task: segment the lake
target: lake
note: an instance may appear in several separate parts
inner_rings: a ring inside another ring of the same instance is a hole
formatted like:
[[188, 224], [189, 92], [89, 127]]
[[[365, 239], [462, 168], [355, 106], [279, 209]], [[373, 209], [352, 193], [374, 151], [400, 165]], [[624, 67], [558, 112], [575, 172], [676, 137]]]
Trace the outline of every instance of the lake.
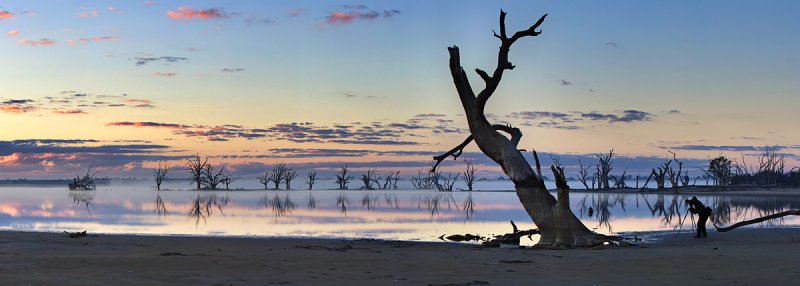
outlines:
[[[512, 191], [441, 192], [421, 190], [366, 191], [362, 190], [224, 191], [152, 191], [149, 186], [100, 186], [97, 191], [69, 191], [64, 187], [0, 187], [0, 230], [60, 232], [87, 230], [92, 233], [168, 235], [353, 238], [365, 238], [424, 241], [438, 241], [441, 235], [467, 233], [485, 235], [511, 232], [510, 220], [514, 220], [521, 229], [535, 228]], [[653, 194], [574, 192], [570, 195], [572, 209], [588, 227], [605, 234], [648, 231], [675, 231], [683, 223], [683, 233], [691, 235], [691, 219], [685, 219], [687, 208], [684, 202], [692, 194]], [[724, 225], [786, 210], [800, 208], [800, 196], [697, 195], [700, 200], [714, 209], [712, 221]], [[800, 218], [791, 216], [756, 226], [800, 226]], [[593, 214], [587, 212], [591, 206]]]

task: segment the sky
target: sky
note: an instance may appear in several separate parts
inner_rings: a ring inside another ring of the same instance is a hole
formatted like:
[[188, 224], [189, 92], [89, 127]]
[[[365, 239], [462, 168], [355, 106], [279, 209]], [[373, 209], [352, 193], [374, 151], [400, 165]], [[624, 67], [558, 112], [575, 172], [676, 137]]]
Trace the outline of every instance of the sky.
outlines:
[[[543, 14], [548, 14], [539, 37], [520, 39], [511, 49], [510, 60], [517, 68], [507, 72], [486, 110], [491, 121], [521, 128], [524, 134], [520, 147], [537, 150], [560, 159], [574, 173], [578, 161], [594, 165], [594, 155], [613, 149], [619, 158], [615, 172], [648, 172], [675, 153], [695, 172], [712, 157], [723, 155], [755, 164], [757, 155], [769, 149], [785, 155], [790, 168], [799, 165], [800, 139], [796, 125], [800, 103], [800, 37], [799, 1], [676, 1], [663, 5], [642, 1], [232, 1], [100, 1], [30, 0], [0, 2], [0, 50], [4, 61], [0, 68], [0, 178], [69, 178], [93, 165], [102, 177], [147, 177], [158, 162], [180, 167], [188, 156], [199, 154], [239, 176], [254, 177], [280, 161], [303, 170], [317, 169], [327, 173], [346, 163], [355, 170], [375, 169], [413, 174], [429, 165], [431, 156], [448, 151], [469, 134], [449, 72], [447, 46], [459, 45], [464, 69], [494, 70], [499, 42], [491, 34], [498, 29], [499, 10], [506, 10], [508, 31], [525, 30]], [[488, 177], [501, 171], [472, 145], [465, 152]], [[465, 160], [445, 162], [445, 170], [460, 170]], [[470, 73], [473, 88], [480, 88], [480, 77]]]

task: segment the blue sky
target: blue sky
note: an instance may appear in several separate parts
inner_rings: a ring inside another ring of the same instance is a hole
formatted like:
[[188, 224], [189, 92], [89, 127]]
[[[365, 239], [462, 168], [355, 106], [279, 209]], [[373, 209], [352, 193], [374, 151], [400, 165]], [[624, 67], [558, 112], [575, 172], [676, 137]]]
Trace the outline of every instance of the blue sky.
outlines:
[[[409, 172], [427, 164], [428, 152], [445, 151], [465, 137], [466, 127], [447, 67], [446, 46], [459, 45], [464, 68], [493, 69], [498, 44], [491, 31], [497, 29], [499, 9], [508, 10], [507, 29], [524, 29], [545, 12], [549, 14], [539, 37], [523, 39], [512, 47], [511, 61], [518, 67], [505, 75], [501, 86], [487, 108], [496, 123], [511, 123], [524, 131], [522, 145], [567, 156], [587, 156], [613, 148], [624, 157], [663, 158], [673, 149], [683, 158], [700, 160], [719, 155], [748, 158], [770, 146], [789, 157], [790, 165], [795, 165], [800, 143], [796, 130], [800, 67], [800, 21], [797, 1], [678, 1], [663, 5], [642, 1], [323, 1], [5, 1], [0, 6], [0, 50], [6, 57], [0, 68], [0, 154], [0, 177], [50, 177], [68, 175], [94, 162], [109, 175], [146, 174], [148, 167], [162, 160], [180, 164], [180, 157], [196, 153], [218, 157], [217, 163], [235, 167], [267, 165], [282, 161], [305, 166], [351, 162], [382, 169], [403, 164]], [[53, 147], [112, 147], [113, 153], [89, 152], [77, 157], [51, 151]], [[285, 148], [319, 156], [283, 157]], [[125, 144], [147, 144], [158, 147], [132, 150], [117, 148]], [[79, 139], [91, 141], [15, 141], [32, 139]], [[340, 156], [350, 150], [363, 156]], [[417, 152], [399, 156], [396, 151]], [[480, 78], [471, 74], [474, 86]]]

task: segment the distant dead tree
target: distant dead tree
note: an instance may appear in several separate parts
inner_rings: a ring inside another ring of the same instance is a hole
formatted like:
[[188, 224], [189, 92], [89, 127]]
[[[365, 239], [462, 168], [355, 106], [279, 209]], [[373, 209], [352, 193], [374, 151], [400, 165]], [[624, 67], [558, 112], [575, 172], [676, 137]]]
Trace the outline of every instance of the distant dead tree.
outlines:
[[668, 166], [667, 171], [667, 176], [671, 184], [671, 188], [672, 188], [674, 192], [678, 192], [679, 186], [681, 179], [683, 162], [680, 162], [677, 158], [675, 153], [671, 151], [667, 151], [674, 156], [672, 160], [677, 163], [677, 171], [673, 168]]
[[708, 173], [713, 179], [717, 187], [724, 189], [729, 185], [731, 179], [732, 169], [732, 161], [723, 156], [722, 156], [709, 160]]
[[473, 191], [473, 188], [474, 182], [476, 178], [476, 174], [477, 170], [473, 164], [472, 161], [468, 160], [466, 162], [466, 169], [461, 175], [462, 179], [465, 183], [467, 187], [466, 191]]
[[589, 178], [589, 170], [590, 166], [588, 165], [584, 165], [580, 159], [579, 162], [579, 175], [578, 179], [588, 191], [588, 189], [593, 189], [594, 187], [594, 178], [592, 178], [592, 187], [590, 188], [587, 182]]
[[220, 168], [219, 172], [214, 170], [216, 169], [210, 164], [207, 164], [202, 174], [202, 184], [204, 189], [216, 190], [218, 185], [223, 182], [223, 178], [224, 166]]
[[383, 179], [383, 184], [379, 185], [381, 189], [385, 189], [384, 190], [393, 188], [397, 190], [397, 183], [399, 180], [400, 176], [400, 172], [398, 171], [394, 173], [388, 173], [385, 177], [381, 178]]
[[166, 175], [170, 168], [169, 165], [163, 165], [159, 163], [157, 168], [154, 169], [154, 176], [156, 187], [155, 187], [157, 191], [161, 191], [161, 186], [163, 182], [166, 178]]
[[187, 159], [186, 167], [190, 174], [191, 183], [196, 185], [196, 189], [198, 190], [202, 189], [202, 185], [204, 172], [208, 163], [208, 156], [203, 161], [198, 153], [191, 158]]
[[313, 170], [309, 172], [308, 171], [307, 178], [308, 178], [306, 182], [305, 182], [308, 187], [308, 190], [312, 190], [317, 178], [317, 172]]
[[759, 155], [759, 165], [758, 170], [755, 174], [756, 184], [761, 185], [776, 185], [783, 176], [784, 178], [785, 166], [785, 155], [777, 153], [775, 149], [770, 149]]
[[437, 189], [441, 192], [452, 192], [455, 182], [459, 179], [459, 175], [457, 172], [454, 177], [453, 174], [448, 172], [445, 177], [441, 172], [433, 172], [434, 176], [434, 182]]
[[618, 188], [619, 189], [623, 188], [627, 188], [627, 186], [625, 180], [627, 170], [624, 170], [622, 174], [619, 176], [610, 176], [610, 178], [613, 182], [614, 184], [614, 188]]
[[280, 188], [279, 186], [281, 182], [283, 182], [285, 178], [286, 174], [288, 170], [287, 166], [282, 162], [278, 164], [277, 164], [273, 167], [269, 173], [269, 178], [268, 178], [274, 185], [274, 189], [279, 190]]
[[369, 190], [373, 190], [376, 188], [372, 185], [375, 184], [381, 185], [380, 184], [376, 175], [376, 170], [372, 169], [374, 170], [367, 170], [367, 173], [365, 174], [362, 173], [360, 179], [362, 183], [362, 187], [359, 189]]
[[96, 184], [94, 180], [94, 176], [97, 173], [92, 173], [91, 170], [93, 168], [93, 164], [90, 164], [89, 168], [84, 176], [77, 176], [74, 178], [72, 183], [68, 183], [69, 190], [76, 190], [80, 191], [91, 190], [96, 190]]
[[298, 175], [297, 171], [296, 171], [292, 168], [287, 168], [285, 172], [284, 179], [286, 190], [291, 190], [291, 181], [295, 179]]
[[222, 172], [221, 184], [222, 182], [225, 186], [225, 190], [229, 190], [230, 185], [231, 184], [240, 178], [236, 177], [233, 177], [231, 173], [229, 172], [224, 172], [223, 174]]
[[603, 155], [599, 154], [595, 155], [598, 159], [597, 170], [599, 181], [598, 187], [602, 189], [610, 189], [609, 181], [610, 179], [609, 175], [613, 167], [612, 165], [613, 161], [614, 151], [612, 148], [607, 155]]
[[270, 172], [268, 169], [263, 176], [257, 176], [257, 178], [262, 185], [263, 183], [265, 191], [266, 190], [269, 189], [269, 183], [271, 182], [270, 175], [269, 176]]
[[349, 181], [354, 178], [351, 176], [347, 175], [348, 170], [348, 166], [346, 163], [344, 166], [340, 167], [340, 174], [335, 175], [336, 179], [335, 183], [338, 185], [338, 189], [343, 190], [348, 188]]
[[416, 189], [434, 189], [436, 185], [435, 184], [435, 178], [434, 173], [426, 171], [418, 171], [418, 175], [410, 179], [412, 186]]
[[[665, 182], [667, 171], [670, 167], [672, 160], [668, 160], [662, 167], [659, 167], [652, 169], [651, 175], [650, 175], [655, 181], [657, 185], [657, 191], [661, 191], [665, 190]], [[646, 181], [645, 186], [648, 185]], [[649, 179], [648, 177], [648, 183], [649, 181], [650, 177]]]
[[[684, 171], [684, 173], [682, 177], [681, 178], [681, 184], [684, 188], [685, 187], [689, 186], [690, 178], [688, 174], [688, 171]], [[696, 183], [696, 178], [695, 181]]]

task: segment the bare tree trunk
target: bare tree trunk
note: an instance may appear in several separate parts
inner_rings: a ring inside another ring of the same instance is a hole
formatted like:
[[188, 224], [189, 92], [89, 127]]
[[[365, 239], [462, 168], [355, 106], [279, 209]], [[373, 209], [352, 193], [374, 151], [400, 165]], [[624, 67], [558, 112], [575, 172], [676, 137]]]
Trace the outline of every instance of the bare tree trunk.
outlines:
[[[516, 193], [526, 211], [541, 231], [540, 246], [593, 246], [609, 240], [608, 237], [594, 233], [584, 226], [580, 220], [573, 214], [569, 206], [568, 187], [562, 169], [553, 166], [552, 169], [556, 179], [558, 200], [547, 191], [542, 178], [537, 156], [536, 160], [538, 172], [534, 172], [517, 147], [522, 135], [519, 129], [506, 125], [491, 125], [483, 112], [487, 101], [497, 88], [505, 70], [515, 68], [508, 60], [508, 53], [512, 44], [520, 38], [528, 36], [538, 36], [541, 32], [536, 31], [547, 15], [542, 16], [536, 23], [526, 30], [517, 32], [509, 38], [506, 33], [505, 24], [505, 11], [500, 12], [500, 34], [494, 36], [500, 39], [501, 45], [499, 50], [497, 67], [491, 76], [481, 69], [475, 69], [487, 86], [476, 96], [470, 85], [465, 70], [461, 67], [459, 49], [455, 46], [449, 48], [451, 74], [467, 119], [471, 135], [460, 144], [443, 155], [433, 157], [437, 162], [432, 171], [445, 159], [450, 156], [457, 157], [462, 153], [465, 146], [474, 140], [481, 151], [498, 164], [515, 185]], [[498, 130], [509, 134], [510, 138], [500, 134]]]

